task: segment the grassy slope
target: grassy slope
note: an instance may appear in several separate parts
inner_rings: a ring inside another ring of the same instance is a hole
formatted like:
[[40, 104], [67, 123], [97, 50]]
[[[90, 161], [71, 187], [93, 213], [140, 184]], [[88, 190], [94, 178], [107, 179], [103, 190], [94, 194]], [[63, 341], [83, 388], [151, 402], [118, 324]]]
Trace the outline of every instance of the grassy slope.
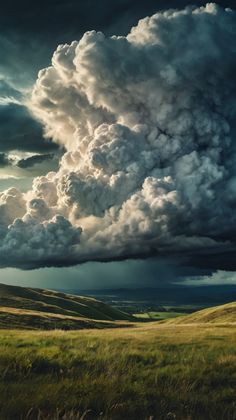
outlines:
[[186, 316], [180, 317], [166, 321], [173, 324], [183, 324], [206, 323], [216, 323], [214, 324], [236, 323], [236, 301], [231, 303], [227, 304], [209, 308], [198, 311]]
[[0, 307], [0, 329], [20, 329], [35, 330], [39, 329], [48, 330], [56, 329], [69, 330], [73, 330], [89, 328], [116, 328], [121, 326], [126, 327], [131, 326], [131, 323], [123, 321], [111, 321], [95, 320], [87, 318], [65, 315], [22, 309], [6, 307]]
[[97, 320], [111, 321], [120, 320], [132, 320], [133, 318], [129, 315], [111, 307], [97, 300], [92, 298], [76, 296], [43, 289], [35, 289], [4, 285], [0, 283], [0, 307], [6, 307], [24, 310], [38, 311], [38, 316], [42, 316], [42, 313], [59, 314], [68, 317], [72, 317], [87, 318]]
[[34, 332], [20, 331], [0, 331], [0, 420], [27, 418], [32, 419], [81, 419], [86, 410], [91, 410], [83, 419], [136, 420], [211, 420], [236, 419], [235, 389], [236, 385], [236, 325], [225, 326], [205, 325], [177, 325], [150, 323], [132, 329], [67, 331]]

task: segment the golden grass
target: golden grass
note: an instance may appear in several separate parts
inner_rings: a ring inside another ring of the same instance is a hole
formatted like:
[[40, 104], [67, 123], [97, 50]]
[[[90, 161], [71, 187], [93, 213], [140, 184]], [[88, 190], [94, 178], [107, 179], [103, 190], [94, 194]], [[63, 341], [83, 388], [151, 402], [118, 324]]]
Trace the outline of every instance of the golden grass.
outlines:
[[50, 419], [83, 419], [130, 420], [148, 419], [157, 420], [177, 419], [182, 420], [232, 420], [236, 418], [236, 325], [193, 324], [189, 326], [153, 323], [147, 324], [137, 324], [130, 328], [71, 331], [25, 331], [5, 330], [0, 331], [0, 414], [1, 420], [29, 418]]
[[232, 323], [236, 323], [236, 301], [231, 303], [227, 304], [209, 308], [198, 311], [186, 316], [180, 317], [166, 321], [169, 323], [174, 324], [181, 324], [208, 323], [227, 324]]

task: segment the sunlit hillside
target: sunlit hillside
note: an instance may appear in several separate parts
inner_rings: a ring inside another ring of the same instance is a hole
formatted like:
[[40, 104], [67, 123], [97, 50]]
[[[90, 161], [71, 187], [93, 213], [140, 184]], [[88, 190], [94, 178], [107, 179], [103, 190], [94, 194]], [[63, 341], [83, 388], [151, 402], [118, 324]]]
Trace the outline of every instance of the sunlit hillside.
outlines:
[[188, 315], [166, 321], [173, 324], [181, 324], [204, 323], [213, 323], [217, 324], [236, 323], [236, 301], [231, 303], [227, 304], [209, 308], [198, 311]]

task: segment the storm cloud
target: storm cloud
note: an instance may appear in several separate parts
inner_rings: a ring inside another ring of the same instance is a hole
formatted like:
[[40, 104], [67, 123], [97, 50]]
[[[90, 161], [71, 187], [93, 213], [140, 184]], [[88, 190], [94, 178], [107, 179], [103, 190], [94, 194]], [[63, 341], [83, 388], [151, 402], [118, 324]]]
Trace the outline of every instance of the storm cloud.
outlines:
[[0, 106], [0, 153], [18, 150], [32, 152], [40, 152], [56, 150], [57, 148], [55, 144], [49, 142], [44, 139], [41, 125], [32, 117], [27, 107], [19, 103], [11, 102], [7, 102], [1, 105]]
[[10, 164], [12, 163], [9, 160], [7, 155], [3, 153], [0, 153], [0, 167], [4, 167], [9, 165]]
[[17, 162], [17, 166], [21, 168], [26, 169], [36, 165], [38, 165], [45, 162], [46, 161], [51, 161], [54, 157], [54, 155], [52, 154], [46, 154], [42, 155], [38, 154], [39, 155], [34, 155], [27, 158], [21, 159]]
[[1, 193], [0, 215], [1, 227], [0, 261], [2, 266], [37, 267], [47, 265], [73, 264], [90, 260], [110, 260], [131, 257], [157, 255], [177, 258], [185, 264], [198, 265], [203, 258], [208, 269], [226, 254], [229, 270], [235, 263], [236, 227], [236, 158], [235, 151], [236, 81], [234, 77], [236, 70], [236, 19], [234, 11], [210, 3], [203, 7], [164, 11], [143, 19], [125, 36], [106, 37], [102, 32], [87, 31], [81, 40], [59, 46], [53, 56], [51, 66], [40, 71], [28, 106], [43, 125], [45, 136], [66, 149], [57, 172], [35, 178], [32, 190], [25, 194], [13, 189]]

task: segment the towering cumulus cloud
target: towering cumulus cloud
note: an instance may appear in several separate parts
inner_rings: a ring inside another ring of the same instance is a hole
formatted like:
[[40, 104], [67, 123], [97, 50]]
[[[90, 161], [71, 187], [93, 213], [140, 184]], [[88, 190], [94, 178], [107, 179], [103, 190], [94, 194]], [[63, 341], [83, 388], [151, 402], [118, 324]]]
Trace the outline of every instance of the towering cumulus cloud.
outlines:
[[45, 136], [66, 148], [57, 173], [51, 172], [46, 176], [35, 178], [32, 189], [25, 195], [14, 189], [1, 193], [0, 217], [1, 225], [0, 261], [2, 265], [14, 265], [26, 267], [59, 264], [69, 264], [91, 260], [104, 260], [142, 255], [167, 255], [197, 264], [204, 260], [209, 266], [225, 261], [232, 268], [236, 239], [236, 100], [236, 45], [236, 14], [228, 9], [224, 10], [211, 3], [205, 7], [166, 11], [141, 20], [126, 37], [116, 36], [106, 38], [101, 32], [86, 32], [79, 42], [59, 46], [53, 55], [51, 67], [41, 70], [33, 90], [30, 107], [36, 117], [44, 126]]

